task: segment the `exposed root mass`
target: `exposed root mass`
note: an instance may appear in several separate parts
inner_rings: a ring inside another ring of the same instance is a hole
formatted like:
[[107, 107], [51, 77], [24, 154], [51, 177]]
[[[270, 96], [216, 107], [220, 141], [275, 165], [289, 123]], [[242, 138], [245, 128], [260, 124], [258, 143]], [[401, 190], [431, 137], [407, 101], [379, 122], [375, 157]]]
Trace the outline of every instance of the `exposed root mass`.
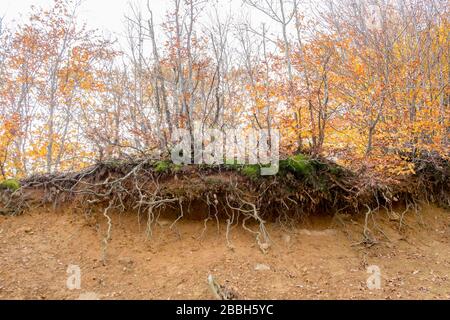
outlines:
[[[144, 159], [133, 161], [112, 161], [101, 163], [76, 173], [34, 176], [21, 181], [21, 188], [13, 192], [6, 190], [2, 194], [3, 200], [2, 213], [17, 215], [35, 207], [51, 204], [55, 207], [70, 203], [71, 207], [90, 217], [99, 208], [108, 224], [103, 244], [105, 262], [108, 242], [111, 238], [111, 212], [135, 212], [139, 221], [145, 220], [147, 237], [151, 240], [153, 228], [165, 214], [174, 218], [170, 228], [176, 233], [176, 225], [183, 218], [202, 219], [206, 229], [209, 222], [214, 221], [219, 227], [220, 221], [225, 221], [227, 228], [226, 240], [230, 248], [229, 233], [234, 227], [240, 225], [249, 232], [254, 234], [259, 248], [265, 253], [270, 247], [271, 241], [265, 226], [267, 221], [275, 221], [287, 226], [310, 215], [319, 213], [338, 214], [342, 212], [353, 213], [366, 213], [362, 244], [370, 246], [377, 242], [372, 236], [374, 230], [369, 229], [369, 222], [377, 229], [373, 213], [380, 209], [385, 209], [399, 220], [400, 229], [404, 227], [404, 215], [409, 210], [417, 210], [418, 203], [424, 201], [450, 207], [450, 162], [440, 158], [424, 157], [415, 159], [416, 175], [404, 178], [383, 180], [367, 173], [356, 174], [323, 159], [307, 159], [294, 157], [281, 162], [279, 175], [270, 177], [261, 177], [257, 174], [259, 167], [230, 165], [218, 166], [193, 166], [179, 167], [166, 162]], [[400, 202], [405, 203], [407, 210], [400, 214], [394, 213], [393, 206]]]

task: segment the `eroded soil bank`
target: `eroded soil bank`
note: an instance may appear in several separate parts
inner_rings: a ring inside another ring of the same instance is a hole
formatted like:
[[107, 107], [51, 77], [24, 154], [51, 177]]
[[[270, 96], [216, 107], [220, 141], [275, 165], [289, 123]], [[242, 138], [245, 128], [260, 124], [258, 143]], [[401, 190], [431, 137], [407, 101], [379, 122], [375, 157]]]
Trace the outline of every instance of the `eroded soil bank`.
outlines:
[[[210, 221], [205, 232], [203, 222], [182, 220], [171, 230], [172, 220], [159, 219], [151, 240], [146, 239], [145, 222], [139, 225], [135, 214], [112, 215], [113, 227], [107, 251], [107, 264], [102, 263], [102, 243], [107, 225], [102, 216], [87, 219], [81, 215], [66, 211], [39, 209], [17, 217], [0, 216], [0, 299], [77, 299], [81, 297], [107, 299], [213, 299], [207, 283], [207, 276], [212, 273], [219, 283], [233, 289], [243, 299], [450, 299], [450, 216], [448, 211], [425, 206], [417, 214], [410, 212], [404, 216], [401, 231], [395, 215], [380, 212], [376, 214], [376, 227], [383, 231], [377, 234], [377, 244], [369, 248], [361, 244], [364, 216], [314, 217], [288, 230], [277, 224], [268, 224], [267, 228], [273, 244], [267, 254], [263, 254], [256, 243], [254, 235], [238, 226], [231, 230], [228, 245], [224, 223], [218, 228], [214, 221]], [[69, 290], [66, 285], [69, 265], [78, 265], [81, 271], [81, 290]], [[381, 290], [369, 290], [367, 286], [367, 266], [377, 265], [381, 272]]]

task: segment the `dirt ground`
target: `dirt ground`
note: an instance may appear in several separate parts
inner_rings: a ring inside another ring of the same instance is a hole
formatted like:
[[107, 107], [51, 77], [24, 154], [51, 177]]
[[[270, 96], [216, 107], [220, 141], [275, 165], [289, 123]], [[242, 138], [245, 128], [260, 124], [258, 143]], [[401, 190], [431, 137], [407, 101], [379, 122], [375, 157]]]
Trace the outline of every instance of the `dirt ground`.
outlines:
[[[224, 228], [210, 222], [202, 238], [203, 223], [199, 221], [181, 221], [175, 229], [170, 230], [171, 221], [161, 220], [151, 240], [146, 239], [145, 222], [140, 226], [135, 215], [117, 215], [113, 217], [112, 237], [107, 250], [107, 265], [102, 264], [102, 243], [106, 228], [105, 219], [87, 219], [80, 214], [42, 210], [17, 217], [0, 217], [0, 299], [213, 299], [207, 283], [208, 274], [212, 274], [219, 283], [232, 289], [243, 299], [450, 299], [450, 213], [446, 211], [426, 206], [419, 214], [409, 213], [403, 221], [403, 231], [399, 233], [399, 221], [382, 212], [376, 215], [377, 229], [384, 231], [376, 236], [380, 243], [370, 248], [356, 244], [362, 240], [362, 225], [365, 217], [315, 218], [288, 230], [277, 224], [267, 225], [273, 244], [268, 254], [263, 254], [255, 243], [255, 237], [238, 226], [230, 234], [231, 249], [227, 244]], [[369, 290], [367, 286], [367, 267], [377, 265], [381, 273], [381, 289]], [[79, 266], [81, 273], [81, 289], [69, 290], [66, 283], [71, 274], [67, 272], [70, 265]]]

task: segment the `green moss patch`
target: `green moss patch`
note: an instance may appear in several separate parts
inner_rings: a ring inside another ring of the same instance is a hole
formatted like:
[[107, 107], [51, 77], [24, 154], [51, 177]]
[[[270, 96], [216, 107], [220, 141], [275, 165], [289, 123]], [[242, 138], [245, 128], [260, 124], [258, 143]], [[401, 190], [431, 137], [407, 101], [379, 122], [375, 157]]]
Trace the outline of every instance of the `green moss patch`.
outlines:
[[246, 165], [242, 167], [241, 172], [246, 176], [252, 179], [255, 179], [259, 177], [261, 172], [261, 169], [259, 165]]
[[19, 181], [14, 179], [9, 179], [0, 183], [0, 190], [2, 189], [4, 190], [17, 191], [21, 186]]
[[280, 164], [281, 170], [291, 172], [297, 175], [306, 176], [307, 176], [311, 175], [314, 171], [313, 161], [306, 156], [301, 154], [290, 157], [286, 160], [281, 161]]
[[169, 171], [171, 167], [171, 163], [168, 161], [160, 161], [156, 163], [155, 166], [154, 170], [158, 173], [164, 173]]

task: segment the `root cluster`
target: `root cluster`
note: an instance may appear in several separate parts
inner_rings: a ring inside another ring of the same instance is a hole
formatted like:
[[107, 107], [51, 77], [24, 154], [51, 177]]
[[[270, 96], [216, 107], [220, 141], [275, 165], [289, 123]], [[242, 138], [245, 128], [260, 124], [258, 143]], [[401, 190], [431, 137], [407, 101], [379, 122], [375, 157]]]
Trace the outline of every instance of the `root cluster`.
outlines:
[[[16, 215], [38, 206], [51, 205], [56, 207], [67, 203], [88, 216], [99, 210], [107, 223], [107, 228], [103, 242], [103, 257], [106, 262], [107, 243], [111, 240], [112, 224], [111, 213], [135, 213], [139, 222], [145, 221], [147, 237], [152, 239], [154, 227], [163, 215], [172, 214], [174, 218], [169, 228], [177, 233], [176, 225], [181, 219], [194, 215], [204, 221], [203, 237], [210, 220], [218, 224], [225, 220], [227, 244], [231, 247], [230, 233], [233, 228], [239, 225], [254, 235], [258, 246], [264, 253], [271, 247], [271, 240], [266, 228], [266, 221], [275, 221], [287, 226], [314, 213], [337, 214], [341, 212], [366, 213], [363, 244], [372, 245], [376, 242], [371, 235], [373, 231], [368, 228], [369, 221], [377, 210], [385, 208], [392, 213], [394, 203], [402, 201], [408, 210], [416, 208], [419, 201], [427, 201], [450, 207], [450, 167], [448, 161], [425, 158], [417, 160], [417, 173], [407, 181], [382, 180], [375, 175], [353, 173], [321, 160], [317, 160], [313, 172], [303, 173], [288, 169], [273, 177], [247, 177], [234, 167], [226, 166], [190, 166], [181, 168], [169, 167], [159, 170], [158, 162], [151, 159], [141, 159], [133, 161], [123, 161], [117, 160], [101, 163], [77, 173], [33, 176], [21, 181], [22, 188], [14, 192], [1, 192], [1, 213]], [[400, 228], [404, 227], [405, 212], [399, 215]]]

